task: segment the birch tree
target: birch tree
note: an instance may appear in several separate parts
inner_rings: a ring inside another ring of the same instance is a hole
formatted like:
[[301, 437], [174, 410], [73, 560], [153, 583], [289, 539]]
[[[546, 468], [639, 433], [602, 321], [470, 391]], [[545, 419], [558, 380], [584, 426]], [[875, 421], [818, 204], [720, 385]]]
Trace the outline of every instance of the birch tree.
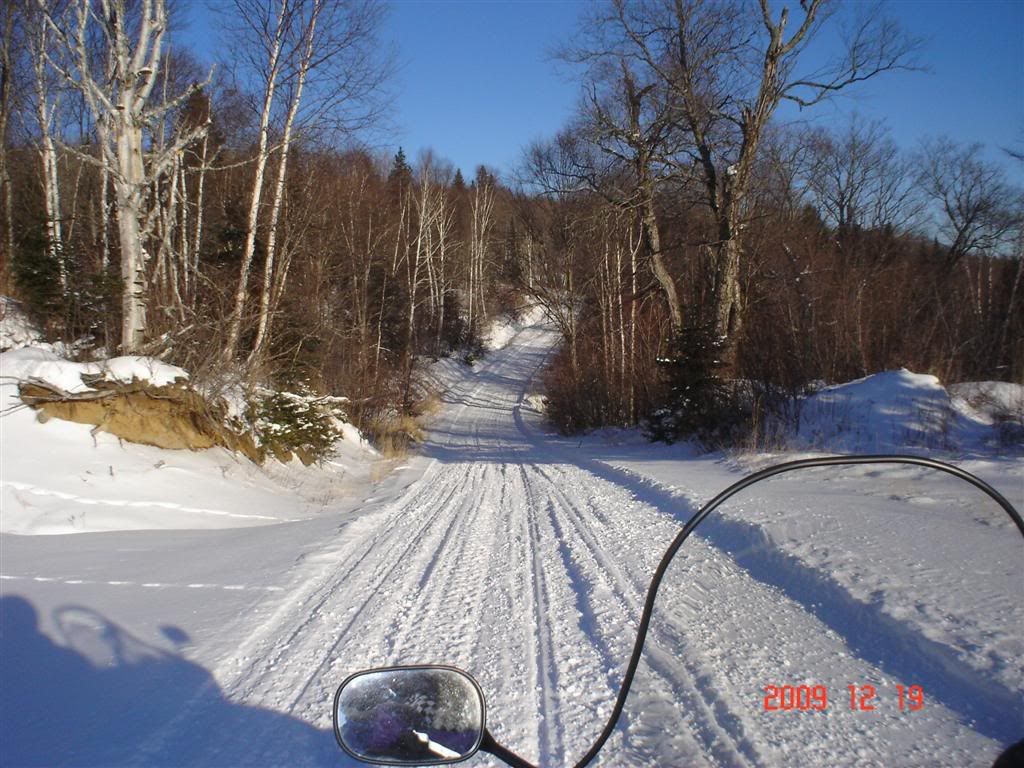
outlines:
[[435, 318], [436, 328], [434, 353], [439, 356], [443, 351], [442, 345], [446, 319], [446, 313], [452, 288], [449, 277], [450, 265], [450, 254], [455, 246], [454, 237], [456, 218], [456, 210], [449, 188], [446, 184], [439, 191], [435, 221], [435, 228], [437, 240], [437, 259], [434, 275], [436, 298]]
[[10, 267], [14, 252], [13, 189], [9, 167], [8, 142], [10, 119], [14, 111], [18, 52], [24, 48], [22, 44], [24, 10], [22, 4], [8, 1], [0, 6], [0, 191], [3, 207], [3, 231], [0, 237], [0, 288], [5, 294], [10, 293], [11, 281]]
[[274, 270], [278, 237], [278, 228], [287, 175], [288, 161], [295, 123], [307, 77], [312, 63], [317, 40], [317, 25], [325, 0], [312, 0], [308, 19], [303, 20], [299, 56], [296, 68], [294, 87], [290, 95], [279, 152], [278, 167], [269, 223], [256, 337], [250, 355], [250, 363], [262, 355], [270, 324], [271, 295], [274, 282]]
[[238, 344], [248, 287], [249, 276], [255, 251], [256, 230], [262, 197], [266, 167], [270, 156], [269, 143], [271, 114], [282, 67], [282, 52], [292, 13], [289, 0], [278, 0], [276, 12], [268, 14], [266, 5], [261, 3], [249, 3], [237, 0], [233, 5], [238, 18], [250, 22], [255, 33], [256, 50], [266, 54], [265, 68], [258, 60], [254, 65], [263, 75], [262, 105], [260, 111], [257, 146], [246, 226], [246, 235], [241, 257], [240, 274], [235, 292], [233, 308], [228, 320], [227, 333], [222, 355], [225, 362], [233, 358]]
[[[125, 353], [135, 352], [143, 343], [147, 329], [146, 302], [148, 252], [146, 243], [152, 232], [157, 212], [150, 194], [154, 181], [167, 172], [184, 148], [206, 132], [206, 124], [177, 133], [159, 150], [147, 152], [147, 134], [163, 117], [175, 110], [205, 84], [194, 83], [184, 94], [159, 104], [150, 101], [161, 71], [168, 20], [165, 0], [142, 0], [136, 5], [123, 0], [74, 0], [59, 17], [45, 0], [37, 0], [60, 47], [60, 55], [47, 56], [51, 64], [61, 73], [68, 84], [80, 90], [93, 120], [101, 157], [82, 154], [83, 159], [97, 163], [109, 177], [113, 188], [121, 259], [122, 303], [121, 349]], [[101, 39], [102, 55], [97, 57], [91, 40], [95, 35]], [[102, 62], [102, 71], [95, 69], [98, 57]]]
[[480, 166], [473, 184], [470, 199], [471, 223], [467, 288], [467, 321], [472, 333], [476, 334], [478, 325], [486, 318], [485, 287], [485, 266], [494, 220], [495, 179], [484, 166]]
[[43, 12], [32, 8], [26, 19], [26, 29], [32, 69], [32, 84], [35, 117], [38, 131], [38, 148], [41, 164], [41, 177], [44, 200], [44, 227], [47, 255], [57, 268], [62, 291], [67, 292], [67, 280], [66, 265], [63, 255], [62, 221], [57, 148], [53, 134], [58, 107], [59, 95], [53, 85], [53, 73], [47, 57], [55, 54], [51, 40], [53, 33]]
[[267, 169], [272, 160], [277, 160], [268, 216], [265, 223], [266, 247], [254, 341], [248, 357], [250, 365], [263, 355], [271, 332], [274, 285], [283, 290], [287, 274], [287, 261], [279, 260], [280, 218], [285, 199], [289, 156], [297, 140], [317, 134], [323, 139], [337, 131], [346, 135], [368, 123], [376, 113], [374, 96], [390, 65], [376, 50], [375, 35], [384, 11], [378, 0], [231, 0], [229, 26], [235, 43], [231, 49], [243, 72], [256, 81], [261, 95], [257, 144], [248, 209], [245, 238], [222, 357], [225, 362], [236, 356], [246, 314], [250, 277], [261, 221]]

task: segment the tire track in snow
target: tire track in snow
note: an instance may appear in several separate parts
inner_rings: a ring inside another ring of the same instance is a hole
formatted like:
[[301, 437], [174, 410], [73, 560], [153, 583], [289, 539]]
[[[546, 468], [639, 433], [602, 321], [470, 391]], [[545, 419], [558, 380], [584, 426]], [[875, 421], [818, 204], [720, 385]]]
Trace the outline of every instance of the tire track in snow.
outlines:
[[[741, 718], [713, 688], [699, 681], [707, 676], [707, 671], [695, 667], [691, 659], [695, 649], [680, 636], [669, 637], [661, 614], [656, 614], [645, 648], [645, 661], [662, 690], [653, 694], [672, 699], [689, 712], [699, 712], [702, 716], [686, 723], [677, 711], [662, 708], [659, 715], [675, 721], [660, 723], [664, 733], [687, 733], [687, 725], [696, 726], [698, 742], [691, 742], [696, 757], [710, 757], [720, 764], [741, 766], [767, 764], [746, 736]], [[553, 524], [570, 551], [589, 560], [591, 577], [586, 576], [582, 567], [577, 570], [584, 582], [581, 598], [590, 603], [590, 613], [599, 615], [599, 607], [593, 604], [593, 596], [599, 588], [609, 596], [600, 613], [612, 619], [595, 622], [595, 629], [612, 624], [606, 632], [619, 641], [615, 649], [607, 648], [607, 656], [620, 660], [610, 668], [609, 681], [614, 690], [621, 680], [622, 670], [631, 650], [649, 577], [648, 571], [639, 578], [628, 576], [606, 552], [611, 551], [597, 542], [597, 536], [579, 508], [581, 500], [590, 508], [595, 506], [590, 492], [581, 489], [574, 472], [564, 465], [550, 464], [547, 469], [537, 467], [538, 473], [545, 477], [559, 503], [550, 505]], [[628, 534], [628, 526], [620, 525], [617, 529], [618, 535]], [[572, 531], [575, 540], [570, 544], [567, 531]], [[570, 498], [565, 488], [573, 488], [574, 497]], [[551, 475], [560, 474], [558, 481]]]
[[[462, 491], [453, 508], [449, 509], [451, 525], [446, 536], [419, 578], [415, 591], [405, 596], [405, 608], [390, 639], [387, 657], [389, 662], [408, 661], [410, 656], [423, 653], [420, 649], [429, 648], [438, 656], [418, 660], [424, 662], [466, 664], [471, 658], [468, 647], [474, 623], [478, 623], [484, 596], [484, 585], [480, 575], [487, 572], [496, 538], [481, 526], [494, 520], [493, 516], [472, 515], [474, 506], [489, 508], [493, 503], [494, 483], [489, 480], [490, 466], [480, 465], [477, 479], [472, 479], [474, 473], [470, 467], [466, 473], [471, 492]], [[462, 468], [452, 467], [448, 470], [456, 476]]]
[[540, 731], [544, 725], [537, 717], [541, 704], [538, 673], [536, 636], [530, 629], [533, 593], [528, 587], [532, 581], [530, 546], [520, 504], [525, 492], [521, 474], [516, 464], [502, 464], [499, 469], [504, 479], [494, 522], [494, 560], [486, 570], [482, 580], [485, 588], [467, 669], [478, 679], [492, 705], [499, 700], [500, 706], [489, 706], [488, 727], [498, 740], [525, 757], [539, 756]]
[[[445, 662], [461, 665], [479, 680], [490, 698], [489, 725], [497, 738], [519, 753], [551, 766], [578, 757], [602, 724], [633, 640], [633, 629], [656, 557], [652, 542], [669, 541], [677, 523], [601, 473], [528, 432], [520, 410], [526, 385], [547, 354], [544, 331], [529, 329], [519, 334], [519, 345], [496, 353], [452, 389], [427, 446], [438, 458], [398, 501], [339, 532], [344, 541], [316, 545], [294, 568], [289, 590], [270, 616], [215, 672], [230, 699], [290, 713], [328, 732], [333, 689], [350, 671], [388, 663]], [[696, 537], [687, 546], [677, 600], [660, 599], [646, 655], [623, 722], [601, 759], [605, 765], [736, 765], [833, 764], [848, 741], [864, 749], [859, 764], [884, 764], [885, 756], [870, 740], [870, 721], [789, 719], [766, 738], [758, 688], [749, 685], [751, 675], [788, 674], [778, 659], [804, 660], [801, 639], [822, 632], [809, 614], [753, 580], [729, 557]], [[223, 734], [224, 746], [210, 763], [289, 763], [323, 759], [316, 754], [294, 756], [270, 734]], [[834, 636], [808, 643], [808, 669], [824, 668], [843, 644]], [[782, 629], [775, 648], [766, 649], [756, 619], [768, 617]], [[843, 672], [862, 674], [865, 666], [841, 661]], [[202, 701], [187, 716], [201, 722]], [[822, 737], [817, 730], [828, 723], [831, 735]], [[475, 764], [497, 764], [481, 755]]]
[[[276, 656], [271, 657], [271, 664], [286, 653], [293, 659], [297, 656], [303, 659], [301, 664], [290, 664], [301, 668], [296, 677], [280, 679], [280, 686], [293, 689], [295, 682], [303, 682], [297, 693], [290, 693], [286, 711], [293, 714], [299, 702], [310, 688], [323, 686], [323, 669], [342, 660], [338, 649], [353, 636], [358, 636], [363, 625], [371, 622], [378, 626], [395, 626], [400, 610], [389, 597], [397, 592], [402, 594], [410, 590], [417, 577], [418, 565], [428, 558], [431, 550], [451, 532], [452, 520], [446, 526], [442, 520], [448, 502], [458, 490], [458, 483], [438, 483], [436, 488], [428, 484], [419, 489], [427, 491], [426, 499], [415, 508], [433, 509], [426, 522], [414, 532], [398, 529], [412, 518], [406, 505], [399, 505], [392, 510], [392, 519], [401, 518], [398, 524], [391, 526], [384, 541], [374, 537], [356, 563], [346, 569], [345, 574], [331, 573], [328, 578], [324, 595], [312, 609], [309, 618], [298, 626], [278, 648]], [[348, 581], [361, 578], [364, 561], [373, 557], [394, 559], [381, 570], [374, 569], [374, 577], [357, 588], [358, 606], [348, 608], [346, 612], [350, 617], [344, 625], [324, 628], [336, 616], [329, 608], [331, 602], [339, 602], [354, 585]], [[387, 655], [388, 638], [386, 633], [376, 632], [359, 641], [375, 641], [379, 652]], [[397, 557], [387, 545], [396, 536], [406, 544]], [[324, 644], [322, 633], [333, 633], [334, 642]], [[299, 649], [291, 649], [293, 641], [300, 641]], [[445, 529], [438, 535], [435, 531], [436, 527]], [[411, 505], [416, 495], [406, 503]]]
[[[383, 532], [348, 539], [335, 552], [344, 568], [339, 579], [339, 562], [329, 561], [313, 573], [300, 563], [296, 577], [299, 588], [283, 598], [275, 611], [235, 652], [214, 667], [209, 683], [200, 690], [175, 718], [152, 736], [140, 750], [138, 764], [159, 753], [166, 739], [186, 722], [202, 722], [203, 707], [215, 707], [222, 696], [236, 702], [292, 713], [297, 700], [320, 674], [344, 633], [324, 627], [320, 611], [347, 583], [347, 577], [361, 569], [367, 560], [390, 550], [381, 543], [382, 538], [398, 535], [397, 528], [409, 520], [401, 515], [404, 503], [425, 492], [434, 498], [457, 490], [455, 485], [436, 488], [421, 481], [411, 486], [398, 501], [362, 525], [367, 526], [384, 517]], [[217, 764], [218, 756], [226, 756], [228, 762], [235, 762], [239, 755], [248, 754], [259, 760], [273, 741], [273, 734], [247, 734], [221, 735], [219, 752], [210, 756], [212, 764]], [[374, 586], [344, 630], [353, 630], [374, 597], [378, 586], [406, 559], [400, 556], [383, 576], [375, 580]], [[445, 504], [434, 504], [434, 513], [419, 525], [418, 534], [428, 531], [443, 513]], [[330, 713], [328, 704], [310, 721], [322, 727], [325, 713], [329, 725]], [[406, 553], [415, 547], [419, 536], [406, 536]], [[324, 649], [323, 636], [328, 632], [335, 642]], [[423, 474], [426, 479], [436, 471], [436, 463]], [[293, 648], [293, 642], [301, 636], [306, 641]], [[282, 658], [286, 661], [283, 670], [277, 667]], [[244, 625], [247, 616], [239, 619]], [[313, 601], [312, 609], [305, 607]]]
[[[771, 527], [747, 522], [730, 515], [715, 515], [707, 520], [695, 537], [727, 556], [759, 585], [776, 589], [825, 626], [838, 633], [851, 650], [875, 669], [913, 681], [928, 691], [930, 700], [951, 710], [976, 731], [1003, 742], [1012, 741], [1016, 733], [1006, 713], [1020, 710], [1020, 693], [971, 666], [959, 655], [956, 644], [940, 643], [928, 637], [918, 626], [881, 611], [880, 604], [859, 599], [828, 573], [777, 547], [771, 537]], [[608, 465], [608, 481], [627, 489], [639, 486], [656, 507], [659, 499], [684, 501], [696, 510], [701, 496], [686, 485], [667, 485], [626, 468]], [[855, 472], [849, 471], [818, 476], [822, 482], [833, 483]], [[886, 471], [885, 475], [919, 477], [921, 473], [906, 470]], [[917, 576], [927, 579], [930, 571], [922, 569]], [[621, 477], [624, 482], [616, 483], [615, 477]], [[907, 514], [896, 505], [897, 513]], [[881, 473], [866, 473], [872, 477]]]
[[[561, 722], [558, 691], [558, 671], [555, 664], [555, 653], [550, 625], [551, 618], [545, 610], [550, 611], [553, 605], [548, 588], [544, 564], [541, 558], [541, 545], [542, 539], [536, 514], [531, 514], [533, 505], [528, 505], [525, 513], [526, 540], [532, 542], [530, 562], [531, 566], [530, 577], [533, 586], [531, 612], [534, 624], [532, 632], [535, 639], [536, 681], [539, 704], [540, 722], [537, 748], [540, 756], [561, 762], [564, 754], [564, 740], [559, 728]], [[529, 488], [524, 467], [520, 465], [525, 486]]]
[[[475, 500], [465, 494], [465, 488], [481, 486], [485, 465], [446, 466], [435, 461], [421, 479], [387, 510], [376, 532], [363, 538], [355, 553], [328, 567], [310, 588], [301, 589], [294, 607], [275, 613], [258, 634], [268, 640], [264, 647], [250, 651], [254, 662], [224, 685], [225, 693], [248, 704], [265, 706], [299, 716], [321, 727], [330, 726], [330, 697], [343, 676], [358, 668], [390, 663], [399, 645], [409, 640], [409, 632], [403, 624], [403, 610], [425, 586], [443, 584], [441, 571], [426, 579], [425, 573], [436, 566], [439, 552], [445, 551], [461, 515], [452, 515], [453, 499], [468, 507]], [[456, 426], [468, 408], [463, 404], [450, 425]], [[329, 547], [308, 559], [331, 559]], [[342, 667], [344, 674], [332, 675], [329, 670]], [[393, 599], [394, 594], [407, 596], [404, 603]], [[478, 384], [469, 397], [474, 396], [484, 384]]]

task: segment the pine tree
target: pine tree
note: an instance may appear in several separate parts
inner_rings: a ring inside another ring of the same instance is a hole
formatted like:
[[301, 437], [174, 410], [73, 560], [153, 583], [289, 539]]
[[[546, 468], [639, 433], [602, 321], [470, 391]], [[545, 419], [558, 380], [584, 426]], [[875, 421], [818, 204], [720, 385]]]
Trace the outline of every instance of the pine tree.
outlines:
[[410, 181], [412, 177], [412, 172], [410, 167], [407, 162], [406, 156], [402, 147], [400, 147], [394, 157], [392, 167], [388, 177], [389, 182], [397, 180], [404, 182]]
[[731, 436], [741, 420], [741, 411], [732, 392], [721, 376], [723, 340], [715, 335], [713, 325], [696, 323], [691, 319], [678, 338], [674, 354], [658, 360], [663, 382], [667, 389], [665, 401], [647, 416], [645, 431], [650, 440], [670, 443], [693, 437], [710, 447], [725, 441]]

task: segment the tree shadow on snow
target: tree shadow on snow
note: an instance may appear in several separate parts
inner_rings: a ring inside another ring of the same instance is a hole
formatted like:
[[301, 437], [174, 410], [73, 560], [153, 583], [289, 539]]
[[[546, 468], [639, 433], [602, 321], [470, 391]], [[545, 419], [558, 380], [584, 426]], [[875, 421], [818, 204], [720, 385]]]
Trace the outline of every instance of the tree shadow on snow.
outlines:
[[[352, 765], [337, 746], [330, 730], [317, 729], [299, 719], [269, 710], [228, 702], [208, 670], [177, 655], [145, 643], [95, 611], [78, 606], [56, 609], [53, 619], [63, 645], [40, 632], [38, 613], [31, 603], [19, 595], [0, 597], [0, 764], [7, 766], [223, 765]], [[188, 642], [187, 633], [170, 625], [161, 630], [173, 644]]]

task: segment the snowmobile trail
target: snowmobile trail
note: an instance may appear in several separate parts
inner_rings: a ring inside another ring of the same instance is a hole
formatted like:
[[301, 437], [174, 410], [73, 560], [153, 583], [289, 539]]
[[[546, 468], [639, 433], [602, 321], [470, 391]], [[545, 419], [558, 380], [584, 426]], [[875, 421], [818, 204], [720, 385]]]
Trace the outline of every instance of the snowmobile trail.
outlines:
[[[590, 470], [522, 413], [525, 394], [557, 339], [552, 329], [536, 325], [520, 332], [506, 348], [489, 356], [449, 390], [424, 446], [424, 475], [392, 503], [338, 529], [293, 565], [284, 591], [262, 598], [273, 609], [244, 629], [245, 640], [218, 662], [212, 674], [223, 695], [234, 703], [281, 712], [317, 728], [324, 739], [299, 745], [282, 743], [274, 732], [219, 734], [219, 749], [199, 760], [214, 764], [354, 765], [332, 744], [330, 707], [335, 687], [357, 669], [395, 664], [446, 663], [464, 668], [477, 678], [488, 697], [488, 725], [499, 741], [541, 765], [571, 765], [602, 728], [627, 659], [650, 575], [679, 525], [670, 512], [639, 499], [629, 488]], [[750, 573], [710, 541], [695, 537], [669, 575], [623, 722], [598, 762], [610, 766], [938, 765], [967, 764], [979, 749], [993, 750], [993, 742], [937, 703], [914, 719], [890, 707], [873, 714], [844, 710], [847, 684], [909, 684], [859, 655], [805, 607]], [[826, 685], [834, 698], [826, 712], [765, 712], [763, 702], [765, 685]], [[158, 762], [183, 729], [200, 727], [207, 702], [200, 693], [189, 707], [150, 740], [140, 762]], [[480, 754], [472, 765], [500, 764]]]

